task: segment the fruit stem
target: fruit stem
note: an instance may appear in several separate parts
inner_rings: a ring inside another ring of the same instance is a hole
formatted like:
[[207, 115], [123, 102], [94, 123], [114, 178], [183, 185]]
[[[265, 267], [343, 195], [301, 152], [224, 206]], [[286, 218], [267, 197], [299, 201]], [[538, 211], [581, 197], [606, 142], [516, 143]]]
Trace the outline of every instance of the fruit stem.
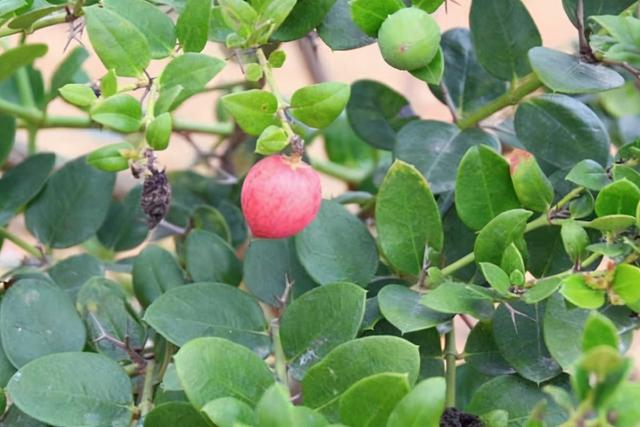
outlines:
[[530, 73], [519, 80], [512, 85], [507, 92], [494, 100], [486, 104], [482, 107], [459, 119], [457, 122], [458, 127], [463, 130], [474, 126], [486, 118], [508, 106], [515, 105], [523, 98], [543, 85], [535, 73]]

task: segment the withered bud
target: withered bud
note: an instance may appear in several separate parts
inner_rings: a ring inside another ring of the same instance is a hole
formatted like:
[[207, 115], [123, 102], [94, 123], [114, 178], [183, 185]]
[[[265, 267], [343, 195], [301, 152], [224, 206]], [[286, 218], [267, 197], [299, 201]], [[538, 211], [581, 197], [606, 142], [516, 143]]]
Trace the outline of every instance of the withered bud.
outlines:
[[167, 214], [170, 206], [171, 198], [171, 188], [164, 169], [159, 170], [156, 165], [156, 159], [153, 150], [146, 150], [144, 154], [146, 161], [145, 169], [143, 174], [138, 165], [132, 168], [133, 175], [137, 177], [143, 175], [144, 179], [143, 189], [141, 199], [141, 207], [147, 218], [147, 224], [150, 229], [155, 228]]

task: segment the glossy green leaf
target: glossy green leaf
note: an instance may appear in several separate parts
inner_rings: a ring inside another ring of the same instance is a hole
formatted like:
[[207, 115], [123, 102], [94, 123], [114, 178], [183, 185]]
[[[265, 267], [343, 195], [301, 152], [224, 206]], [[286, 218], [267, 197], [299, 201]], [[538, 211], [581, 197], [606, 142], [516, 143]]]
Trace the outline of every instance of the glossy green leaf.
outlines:
[[466, 363], [477, 371], [487, 375], [495, 376], [514, 373], [515, 371], [502, 355], [496, 343], [496, 339], [494, 334], [492, 321], [486, 322], [478, 322], [473, 328], [468, 336], [464, 351], [464, 358]]
[[624, 84], [624, 78], [615, 71], [602, 65], [589, 64], [582, 61], [576, 55], [572, 55], [542, 47], [535, 47], [529, 51], [528, 55], [532, 68], [540, 80], [550, 89], [555, 92], [575, 94], [589, 93], [603, 91], [615, 88]]
[[280, 320], [280, 333], [283, 350], [289, 362], [290, 372], [295, 378], [302, 378], [305, 372], [314, 364], [338, 345], [355, 338], [362, 322], [365, 308], [365, 291], [359, 286], [347, 283], [334, 283], [313, 289], [292, 302], [285, 310]]
[[306, 272], [298, 259], [293, 239], [255, 239], [250, 244], [245, 255], [243, 279], [245, 284], [253, 294], [262, 301], [273, 306], [279, 306], [279, 299], [283, 294], [288, 280], [296, 284], [292, 288], [292, 298], [297, 298], [308, 290], [313, 289], [316, 285]]
[[88, 35], [92, 45], [100, 59], [107, 69], [114, 69], [117, 75], [128, 77], [138, 77], [148, 65], [151, 58], [151, 51], [148, 42], [144, 35], [134, 24], [114, 11], [94, 5], [96, 6], [83, 8]]
[[588, 314], [585, 322], [584, 329], [584, 333], [582, 339], [582, 349], [585, 353], [600, 346], [608, 346], [617, 351], [620, 346], [620, 340], [618, 335], [618, 331], [614, 323], [608, 318], [602, 314], [593, 311]]
[[278, 123], [275, 115], [278, 107], [277, 101], [274, 95], [269, 92], [255, 89], [226, 95], [221, 98], [224, 107], [233, 117], [244, 131], [252, 135], [260, 135], [264, 129], [271, 125], [277, 125]]
[[640, 172], [636, 171], [633, 167], [622, 165], [616, 165], [618, 164], [612, 166], [612, 172], [614, 181], [622, 180], [623, 179], [627, 179], [640, 188]]
[[335, 2], [337, 0], [298, 0], [294, 8], [288, 15], [284, 22], [273, 35], [274, 39], [280, 41], [288, 41], [300, 39], [310, 32], [320, 24]]
[[[115, 180], [114, 174], [99, 171], [87, 164], [85, 158], [79, 158], [68, 163], [62, 168], [53, 174], [40, 194], [28, 207], [26, 211], [26, 223], [29, 230], [41, 243], [54, 248], [64, 248], [73, 246], [84, 241], [93, 235], [99, 228], [106, 216]], [[61, 194], [72, 195], [74, 197], [60, 197]]]
[[282, 384], [276, 383], [267, 389], [256, 406], [255, 414], [256, 414], [257, 425], [261, 427], [294, 427], [293, 412], [294, 407], [290, 401], [289, 390]]
[[[172, 288], [157, 298], [149, 307], [144, 316], [145, 321], [168, 340], [180, 347], [194, 338], [209, 336], [224, 338], [252, 349], [259, 354], [267, 354], [269, 350], [269, 341], [266, 320], [256, 300], [247, 293], [228, 285], [217, 283], [196, 283]], [[210, 310], [215, 305], [217, 310]]]
[[563, 95], [552, 95], [548, 94], [532, 98], [520, 104], [515, 117], [515, 128], [517, 136], [527, 150], [533, 154], [537, 159], [547, 162], [559, 168], [566, 168], [574, 166], [578, 161], [585, 159], [591, 159], [602, 165], [607, 165], [609, 156], [609, 138], [607, 132], [598, 116], [585, 105], [573, 98]]
[[456, 209], [461, 220], [472, 229], [480, 230], [499, 214], [512, 209], [518, 208], [520, 204], [514, 190], [510, 175], [508, 162], [492, 149], [482, 145], [478, 145], [471, 148], [466, 152], [460, 163], [457, 173], [455, 199]]
[[7, 171], [0, 179], [0, 224], [4, 224], [7, 221], [24, 205], [37, 195], [46, 182], [53, 168], [55, 160], [55, 156], [50, 153], [44, 153], [31, 156], [13, 168]]
[[140, 205], [141, 204], [142, 186], [136, 186], [125, 197], [122, 201], [113, 201], [108, 212], [107, 217], [99, 230], [97, 234], [98, 239], [105, 247], [114, 251], [123, 251], [135, 248], [141, 244], [146, 238], [149, 230], [145, 215]]
[[2, 346], [8, 358], [15, 367], [19, 368], [33, 360], [49, 354], [73, 351], [81, 351], [85, 345], [86, 337], [85, 328], [74, 307], [73, 303], [67, 294], [55, 285], [42, 279], [23, 279], [10, 288], [3, 297], [0, 309], [0, 333], [2, 337]]
[[329, 125], [338, 117], [345, 107], [350, 97], [350, 86], [344, 83], [329, 82], [325, 82], [300, 88], [293, 94], [290, 102], [291, 114], [296, 118], [308, 125], [315, 128], [323, 128]]
[[443, 243], [443, 234], [440, 214], [436, 202], [427, 182], [415, 167], [397, 159], [387, 173], [377, 196], [375, 213], [379, 244], [390, 264], [400, 271], [416, 275], [422, 270], [425, 246], [436, 251], [441, 251]]
[[591, 243], [588, 235], [584, 228], [575, 222], [571, 221], [563, 224], [561, 228], [561, 234], [565, 250], [574, 263], [580, 260], [584, 257], [586, 251], [586, 247]]
[[490, 286], [503, 295], [507, 295], [511, 286], [510, 278], [508, 274], [501, 268], [491, 263], [483, 262], [479, 264], [483, 274]]
[[629, 180], [624, 179], [607, 185], [599, 192], [595, 202], [595, 212], [600, 217], [608, 215], [625, 215], [634, 216], [640, 199], [640, 189]]
[[[266, 389], [275, 381], [271, 372], [263, 360], [250, 350], [245, 347], [222, 338], [206, 337], [192, 340], [183, 346], [174, 357], [179, 378], [190, 401], [196, 408], [200, 409], [212, 400], [224, 397], [233, 397], [251, 405], [255, 405]], [[212, 370], [210, 366], [224, 366], [224, 369]]]
[[585, 282], [584, 275], [576, 274], [563, 279], [560, 293], [569, 301], [580, 308], [595, 309], [601, 307], [604, 303], [605, 299], [604, 290], [594, 289], [588, 286]]
[[74, 302], [81, 286], [91, 278], [97, 276], [102, 277], [105, 273], [105, 269], [102, 263], [96, 258], [88, 254], [77, 254], [69, 257], [58, 262], [49, 268], [47, 272], [53, 281], [61, 288], [66, 291], [70, 298]]
[[102, 355], [87, 353], [72, 352], [44, 356], [24, 366], [13, 377], [8, 386], [8, 391], [14, 404], [27, 414], [48, 424], [63, 426], [77, 426], [98, 427], [107, 425], [115, 427], [126, 427], [130, 425], [133, 409], [133, 399], [131, 391], [131, 381], [125, 372], [119, 365]]
[[135, 349], [143, 348], [146, 338], [146, 331], [136, 317], [132, 314], [132, 310], [127, 301], [127, 296], [118, 283], [109, 280], [101, 277], [96, 277], [86, 282], [81, 288], [77, 296], [76, 307], [84, 321], [95, 348], [100, 352], [117, 361], [130, 360], [130, 356], [127, 352], [110, 341], [104, 338], [105, 334], [122, 342], [129, 340], [130, 346]]
[[613, 291], [622, 298], [625, 303], [630, 304], [634, 304], [640, 300], [640, 270], [638, 267], [628, 264], [618, 264], [616, 267], [612, 284]]
[[523, 209], [514, 209], [502, 213], [488, 223], [479, 233], [475, 243], [474, 250], [475, 258], [476, 262], [490, 262], [497, 265], [501, 264], [503, 255], [507, 247], [521, 238], [526, 227], [526, 221], [531, 216], [531, 212]]
[[472, 37], [478, 60], [487, 71], [500, 79], [510, 81], [517, 76], [523, 76], [531, 70], [527, 55], [529, 49], [542, 44], [540, 34], [534, 22], [523, 3], [519, 0], [473, 0], [469, 18]]
[[401, 399], [390, 414], [386, 425], [389, 427], [405, 427], [409, 426], [434, 427], [440, 426], [440, 418], [445, 408], [445, 397], [446, 385], [444, 379], [440, 377], [435, 377], [423, 381], [419, 383], [407, 394]]
[[623, 230], [635, 224], [637, 221], [635, 216], [623, 215], [608, 215], [593, 219], [588, 223], [587, 227], [602, 231], [618, 231]]
[[411, 386], [415, 382], [418, 374], [420, 364], [418, 348], [409, 342], [400, 338], [389, 336], [371, 336], [350, 341], [340, 345], [333, 350], [318, 363], [308, 370], [302, 382], [302, 387], [305, 398], [305, 405], [318, 410], [331, 419], [336, 419], [338, 412], [338, 403], [341, 397], [353, 384], [366, 377], [381, 373], [389, 373], [408, 374], [408, 381]]
[[554, 195], [554, 190], [551, 182], [546, 176], [534, 158], [531, 157], [520, 161], [513, 171], [512, 176], [513, 187], [522, 207], [538, 212], [545, 212], [552, 203]]
[[199, 52], [203, 50], [207, 42], [208, 38], [211, 9], [211, 2], [208, 0], [187, 0], [185, 7], [179, 16], [176, 25], [176, 32], [182, 48], [186, 52]]
[[374, 147], [389, 150], [393, 149], [396, 141], [396, 132], [406, 123], [410, 120], [412, 115], [408, 101], [399, 93], [381, 83], [369, 80], [355, 81], [351, 88], [351, 95], [346, 110], [349, 121], [354, 131], [366, 142]]
[[45, 55], [49, 48], [44, 44], [26, 44], [11, 49], [5, 50], [0, 56], [0, 81], [4, 80], [12, 76], [16, 71], [24, 66], [32, 63], [36, 59]]
[[132, 144], [126, 142], [122, 142], [101, 147], [91, 152], [87, 157], [87, 163], [96, 168], [106, 172], [115, 172], [129, 169], [129, 160], [127, 157], [128, 152], [134, 151], [135, 149]]
[[419, 170], [426, 179], [433, 193], [441, 193], [455, 189], [456, 171], [465, 153], [472, 147], [478, 144], [482, 144], [498, 148], [498, 142], [486, 132], [478, 129], [469, 129], [461, 132], [456, 126], [442, 122], [427, 120], [410, 122], [397, 133], [397, 143], [394, 149], [394, 153], [397, 158], [413, 165]]
[[410, 387], [407, 374], [393, 373], [380, 373], [359, 380], [346, 390], [339, 400], [340, 420], [351, 426], [356, 427], [379, 426], [385, 425], [396, 404], [409, 393]]
[[543, 340], [543, 322], [545, 307], [541, 304], [532, 305], [516, 302], [509, 305], [501, 304], [496, 311], [493, 321], [493, 335], [500, 353], [516, 371], [521, 376], [533, 382], [540, 383], [555, 377], [561, 373], [560, 365], [552, 358]]
[[372, 37], [376, 37], [379, 29], [386, 17], [405, 7], [402, 0], [355, 0], [350, 3], [351, 11], [351, 15], [354, 23], [363, 31], [368, 35]]
[[159, 79], [160, 95], [154, 112], [158, 114], [175, 109], [183, 102], [190, 97], [205, 88], [205, 85], [219, 73], [224, 68], [225, 64], [223, 60], [203, 54], [189, 52], [178, 56], [168, 63], [162, 72]]
[[337, 0], [327, 14], [322, 22], [318, 27], [317, 32], [320, 38], [333, 50], [346, 50], [353, 49], [373, 43], [375, 39], [369, 36], [364, 32], [354, 23], [352, 15], [351, 7], [348, 0]]
[[172, 118], [169, 112], [165, 112], [156, 117], [147, 125], [145, 133], [145, 138], [149, 146], [154, 150], [163, 150], [168, 147], [171, 136], [173, 125]]
[[209, 424], [202, 414], [195, 409], [192, 405], [186, 402], [176, 402], [167, 402], [157, 406], [144, 417], [144, 427], [172, 427], [181, 425], [193, 427], [208, 427]]
[[197, 282], [202, 281], [217, 282], [226, 283], [230, 285], [237, 286], [240, 282], [242, 278], [242, 265], [235, 253], [228, 243], [214, 233], [202, 230], [193, 230], [188, 236], [184, 244], [185, 262], [186, 270], [192, 280]]
[[586, 159], [577, 163], [570, 171], [566, 178], [566, 180], [570, 181], [576, 184], [592, 190], [599, 191], [611, 182], [603, 166], [592, 160]]
[[486, 289], [475, 285], [458, 282], [446, 281], [439, 286], [422, 297], [421, 303], [431, 309], [443, 313], [457, 314], [462, 313], [469, 314], [481, 320], [487, 320], [491, 318], [493, 314], [493, 309], [492, 298], [486, 291]]
[[89, 108], [97, 101], [97, 97], [92, 88], [84, 84], [67, 84], [58, 89], [61, 97], [70, 104], [83, 108]]
[[147, 306], [169, 289], [182, 285], [184, 281], [182, 272], [178, 264], [171, 253], [158, 246], [152, 245], [145, 248], [136, 258], [133, 265], [133, 289], [137, 298], [143, 306]]
[[378, 265], [378, 256], [375, 242], [364, 224], [357, 218], [340, 205], [332, 201], [323, 201], [320, 211], [314, 221], [295, 237], [296, 250], [301, 263], [310, 276], [318, 283], [323, 284], [335, 282], [351, 282], [365, 286], [374, 275]]
[[261, 133], [256, 142], [256, 153], [264, 155], [269, 155], [278, 153], [284, 149], [290, 143], [287, 134], [281, 126], [270, 125]]
[[236, 398], [230, 397], [223, 397], [212, 400], [201, 409], [216, 426], [221, 427], [234, 427], [240, 423], [248, 425], [255, 425], [255, 416], [252, 408], [245, 402]]
[[451, 316], [447, 314], [440, 313], [432, 310], [421, 304], [422, 295], [410, 289], [405, 286], [392, 284], [384, 287], [378, 294], [379, 309], [383, 316], [393, 325], [400, 330], [403, 334], [422, 330], [434, 327], [449, 320]]
[[137, 131], [141, 127], [142, 110], [139, 102], [133, 96], [125, 94], [118, 94], [101, 101], [93, 105], [90, 112], [92, 119], [101, 124], [120, 132], [129, 133]]

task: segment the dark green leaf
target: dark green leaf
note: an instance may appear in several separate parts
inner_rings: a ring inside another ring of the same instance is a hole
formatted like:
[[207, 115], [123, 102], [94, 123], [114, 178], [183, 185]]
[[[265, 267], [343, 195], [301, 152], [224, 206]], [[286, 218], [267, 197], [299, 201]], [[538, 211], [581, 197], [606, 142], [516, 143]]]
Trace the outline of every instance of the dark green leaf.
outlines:
[[249, 348], [262, 355], [269, 353], [269, 341], [266, 320], [256, 300], [248, 294], [231, 286], [217, 283], [197, 283], [172, 288], [157, 298], [149, 307], [144, 316], [144, 320], [168, 340], [180, 347], [194, 338], [209, 336], [225, 338]]
[[[598, 15], [618, 15], [634, 3], [634, 0], [584, 0], [583, 4], [584, 10], [584, 19], [586, 23], [587, 17]], [[563, 0], [562, 2], [565, 12], [573, 24], [577, 27], [577, 8], [578, 0]]]
[[176, 32], [182, 48], [186, 52], [199, 52], [203, 50], [207, 42], [208, 38], [211, 9], [211, 0], [186, 0], [186, 6], [179, 16], [176, 25]]
[[541, 45], [542, 41], [536, 25], [521, 0], [473, 0], [469, 18], [472, 37], [478, 60], [486, 70], [500, 79], [510, 81], [517, 77], [526, 75], [531, 69], [526, 55], [531, 48]]
[[133, 265], [133, 289], [136, 296], [143, 306], [147, 306], [169, 289], [182, 285], [184, 281], [182, 272], [178, 264], [171, 253], [158, 246], [147, 246], [136, 258]]
[[564, 249], [559, 226], [548, 226], [542, 227], [527, 233], [525, 237], [528, 250], [527, 268], [535, 277], [544, 277], [565, 271], [574, 265]]
[[439, 427], [441, 416], [445, 408], [445, 399], [446, 385], [444, 379], [440, 377], [425, 380], [419, 383], [407, 394], [400, 400], [391, 413], [387, 422], [387, 427], [406, 427], [410, 426], [433, 427]]
[[20, 369], [13, 377], [8, 386], [8, 391], [15, 405], [27, 414], [48, 424], [64, 426], [77, 426], [98, 427], [102, 426], [129, 427], [132, 415], [133, 403], [130, 379], [121, 367], [106, 357], [98, 354], [72, 352], [48, 355], [32, 362]]
[[82, 81], [78, 81], [83, 72], [81, 67], [84, 62], [89, 56], [87, 50], [81, 47], [77, 47], [72, 50], [58, 66], [52, 75], [49, 92], [47, 96], [48, 102], [58, 96], [58, 90], [66, 84], [75, 83], [85, 83]]
[[8, 157], [13, 147], [15, 141], [16, 125], [16, 119], [10, 115], [0, 114], [0, 165], [3, 165], [5, 161]]
[[47, 45], [43, 44], [26, 44], [10, 49], [4, 51], [0, 56], [0, 81], [7, 79], [19, 69], [26, 65], [31, 64], [36, 59], [45, 55], [48, 49]]
[[28, 207], [26, 213], [26, 223], [29, 230], [41, 243], [54, 248], [64, 248], [73, 246], [84, 241], [93, 235], [99, 228], [106, 216], [115, 180], [114, 174], [99, 171], [87, 164], [85, 158], [78, 158], [68, 163], [62, 168], [53, 174], [40, 194]]
[[603, 166], [592, 160], [586, 159], [577, 163], [570, 171], [565, 180], [567, 180], [591, 190], [599, 191], [611, 182]]
[[186, 269], [193, 281], [201, 281], [220, 282], [235, 286], [239, 284], [242, 278], [242, 265], [229, 245], [217, 235], [203, 230], [193, 230], [188, 236], [184, 244], [185, 262]]
[[317, 282], [321, 284], [346, 281], [365, 286], [374, 275], [378, 265], [378, 257], [375, 242], [364, 224], [358, 219], [337, 203], [324, 200], [316, 219], [300, 233], [295, 236], [296, 250], [301, 263], [312, 278]]
[[144, 417], [144, 427], [174, 427], [178, 426], [201, 427], [208, 427], [209, 424], [202, 414], [195, 409], [191, 404], [184, 402], [167, 402], [156, 407]]
[[105, 269], [101, 262], [96, 258], [88, 254], [74, 255], [60, 261], [49, 268], [48, 273], [51, 278], [58, 286], [66, 291], [72, 301], [75, 301], [79, 290], [83, 284], [93, 277], [98, 276], [102, 277], [105, 273]]
[[273, 35], [274, 39], [280, 41], [289, 41], [299, 39], [303, 37], [319, 25], [332, 7], [336, 0], [298, 0], [294, 8], [289, 14], [284, 22]]
[[358, 27], [368, 35], [372, 37], [376, 37], [380, 27], [387, 17], [397, 11], [406, 7], [401, 0], [355, 0], [350, 2], [352, 20]]
[[495, 340], [492, 323], [490, 322], [478, 322], [473, 328], [468, 336], [464, 351], [465, 356], [464, 359], [467, 364], [483, 374], [494, 376], [514, 373], [515, 371], [504, 358], [500, 352]]
[[354, 172], [359, 171], [358, 182], [362, 181], [374, 171], [377, 161], [377, 154], [374, 148], [367, 144], [361, 139], [356, 134], [351, 127], [345, 115], [341, 115], [340, 117], [324, 130], [325, 149], [327, 153], [328, 159], [332, 162], [345, 167]]
[[407, 333], [431, 328], [449, 320], [451, 316], [447, 314], [440, 313], [432, 310], [421, 304], [422, 295], [402, 285], [386, 285], [378, 294], [378, 300], [380, 311], [384, 317], [404, 334]]
[[123, 251], [135, 248], [145, 240], [149, 231], [145, 215], [140, 206], [142, 188], [139, 185], [129, 192], [125, 198], [121, 201], [113, 201], [110, 207], [105, 221], [98, 231], [97, 236], [100, 242], [107, 248], [114, 251]]
[[349, 4], [349, 0], [337, 0], [327, 14], [322, 22], [317, 29], [319, 37], [333, 50], [350, 50], [370, 44], [374, 42], [373, 38], [368, 36], [353, 22], [351, 8]]

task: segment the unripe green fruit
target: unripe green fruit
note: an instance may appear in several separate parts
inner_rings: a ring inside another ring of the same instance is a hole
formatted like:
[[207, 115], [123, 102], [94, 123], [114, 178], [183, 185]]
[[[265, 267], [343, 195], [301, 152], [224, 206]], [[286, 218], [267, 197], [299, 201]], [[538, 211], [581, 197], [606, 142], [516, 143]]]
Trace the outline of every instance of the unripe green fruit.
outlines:
[[411, 7], [399, 10], [386, 18], [378, 33], [378, 44], [383, 57], [387, 63], [396, 68], [404, 70], [413, 70], [427, 66], [433, 59], [438, 52], [441, 35], [439, 27], [435, 20], [427, 13], [420, 9]]

